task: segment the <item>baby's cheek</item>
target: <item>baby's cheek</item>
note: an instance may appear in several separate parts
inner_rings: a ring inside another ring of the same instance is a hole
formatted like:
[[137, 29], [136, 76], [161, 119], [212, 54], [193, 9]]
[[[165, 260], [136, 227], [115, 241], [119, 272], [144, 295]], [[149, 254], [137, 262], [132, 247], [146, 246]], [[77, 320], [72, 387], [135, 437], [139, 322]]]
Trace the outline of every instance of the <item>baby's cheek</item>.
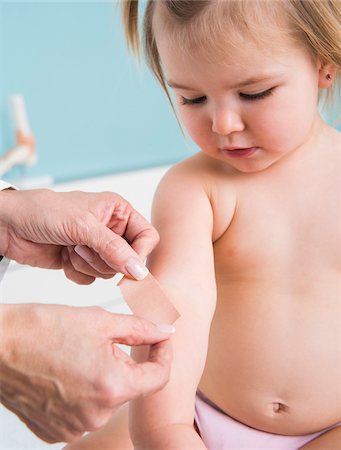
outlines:
[[199, 146], [203, 146], [207, 140], [208, 136], [212, 131], [208, 128], [209, 124], [198, 117], [194, 114], [190, 114], [182, 114], [181, 118], [181, 122], [183, 126], [193, 141]]
[[287, 108], [284, 107], [280, 108], [269, 109], [265, 107], [264, 110], [260, 109], [257, 115], [252, 127], [256, 145], [268, 148], [280, 148], [287, 144], [296, 128], [295, 121]]
[[179, 116], [180, 116], [180, 120], [182, 124], [185, 128], [188, 133], [191, 134], [198, 126], [198, 120], [195, 116], [195, 114], [190, 114], [190, 112], [185, 110], [184, 106], [183, 108], [181, 108]]

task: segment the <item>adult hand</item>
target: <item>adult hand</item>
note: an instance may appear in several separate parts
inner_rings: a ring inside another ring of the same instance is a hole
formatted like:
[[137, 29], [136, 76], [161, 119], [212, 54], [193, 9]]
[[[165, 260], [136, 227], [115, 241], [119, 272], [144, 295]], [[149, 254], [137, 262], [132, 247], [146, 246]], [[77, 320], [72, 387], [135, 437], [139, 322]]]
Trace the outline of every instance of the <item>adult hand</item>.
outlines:
[[143, 261], [158, 242], [158, 233], [126, 200], [114, 193], [88, 193], [80, 192], [58, 193], [48, 190], [29, 190], [25, 191], [5, 190], [0, 192], [0, 254], [21, 263], [46, 268], [63, 268], [67, 277], [79, 284], [91, 284], [96, 277], [109, 278], [118, 272], [142, 280], [148, 273]]
[[[164, 386], [168, 380], [171, 360], [170, 334], [161, 331], [156, 325], [134, 316], [116, 315], [97, 307], [73, 307], [53, 305], [25, 304], [0, 305], [1, 352], [0, 357], [0, 400], [6, 407], [14, 412], [37, 436], [48, 442], [72, 442], [80, 438], [84, 432], [99, 429], [109, 420], [116, 408], [132, 398], [154, 392]], [[138, 364], [114, 344], [121, 343], [133, 346], [151, 344], [148, 362]]]

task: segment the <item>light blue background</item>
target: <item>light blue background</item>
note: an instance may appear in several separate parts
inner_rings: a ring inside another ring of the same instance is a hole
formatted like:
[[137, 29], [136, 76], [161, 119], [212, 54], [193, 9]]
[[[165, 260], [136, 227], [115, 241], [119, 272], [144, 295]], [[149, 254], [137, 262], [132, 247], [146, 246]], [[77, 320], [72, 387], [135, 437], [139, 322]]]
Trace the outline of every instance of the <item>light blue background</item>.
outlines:
[[1, 64], [0, 115], [1, 153], [14, 145], [14, 133], [8, 99], [12, 93], [24, 94], [31, 127], [38, 141], [38, 165], [22, 170], [14, 169], [5, 178], [9, 179], [23, 175], [28, 177], [51, 176], [58, 181], [117, 172], [171, 163], [191, 154], [195, 147], [184, 139], [165, 95], [145, 66], [139, 69], [135, 61], [127, 52], [120, 22], [120, 11], [113, 2], [51, 2], [4, 2], [0, 2], [0, 29], [2, 43], [0, 51]]
[[62, 181], [172, 163], [189, 155], [195, 150], [194, 144], [184, 139], [165, 95], [146, 67], [139, 68], [133, 59], [127, 52], [120, 20], [120, 11], [114, 1], [28, 1], [0, 0], [0, 154], [14, 145], [14, 136], [8, 100], [12, 93], [24, 94], [31, 127], [38, 143], [38, 165], [31, 167], [13, 170], [4, 178], [52, 176], [55, 181]]

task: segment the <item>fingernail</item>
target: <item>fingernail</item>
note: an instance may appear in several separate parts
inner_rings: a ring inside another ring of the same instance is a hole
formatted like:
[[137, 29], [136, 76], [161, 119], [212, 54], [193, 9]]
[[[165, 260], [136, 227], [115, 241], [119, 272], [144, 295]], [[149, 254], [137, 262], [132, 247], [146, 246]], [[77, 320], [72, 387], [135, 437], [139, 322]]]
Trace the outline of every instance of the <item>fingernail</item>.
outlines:
[[170, 334], [174, 334], [176, 330], [176, 329], [173, 325], [167, 324], [156, 324], [156, 325], [159, 330], [160, 331], [164, 333]]
[[135, 258], [131, 258], [127, 263], [125, 267], [129, 274], [133, 276], [136, 280], [142, 280], [149, 274], [149, 270], [147, 268], [142, 262]]
[[75, 252], [82, 258], [86, 261], [90, 262], [92, 258], [92, 254], [90, 250], [86, 247], [80, 245], [76, 245], [74, 248]]

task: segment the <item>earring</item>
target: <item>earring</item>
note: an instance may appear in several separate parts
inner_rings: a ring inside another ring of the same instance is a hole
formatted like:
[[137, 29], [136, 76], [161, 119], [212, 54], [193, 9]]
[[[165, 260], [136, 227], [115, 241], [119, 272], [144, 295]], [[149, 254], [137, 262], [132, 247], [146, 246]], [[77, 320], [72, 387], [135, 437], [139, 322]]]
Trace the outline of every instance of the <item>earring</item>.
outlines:
[[325, 78], [329, 81], [332, 80], [332, 77], [328, 72]]

